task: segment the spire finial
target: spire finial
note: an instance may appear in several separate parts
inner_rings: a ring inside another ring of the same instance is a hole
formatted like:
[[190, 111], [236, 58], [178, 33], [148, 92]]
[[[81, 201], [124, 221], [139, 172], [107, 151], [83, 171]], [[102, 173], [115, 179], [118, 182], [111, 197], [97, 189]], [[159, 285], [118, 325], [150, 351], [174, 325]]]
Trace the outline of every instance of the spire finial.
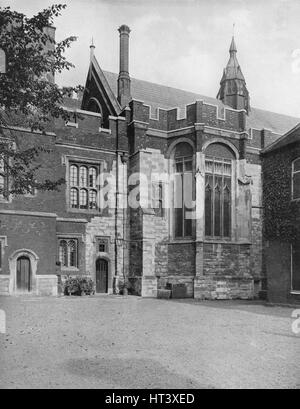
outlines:
[[235, 23], [233, 23], [233, 27], [232, 34], [233, 38], [235, 35]]
[[90, 59], [91, 61], [94, 55], [95, 46], [94, 44], [94, 40], [93, 36], [91, 40], [90, 51]]
[[94, 38], [92, 36], [90, 48], [95, 48], [94, 42]]
[[237, 52], [237, 48], [235, 43], [234, 34], [234, 32], [232, 38], [232, 39], [229, 51], [230, 53], [231, 54], [235, 52], [235, 53]]

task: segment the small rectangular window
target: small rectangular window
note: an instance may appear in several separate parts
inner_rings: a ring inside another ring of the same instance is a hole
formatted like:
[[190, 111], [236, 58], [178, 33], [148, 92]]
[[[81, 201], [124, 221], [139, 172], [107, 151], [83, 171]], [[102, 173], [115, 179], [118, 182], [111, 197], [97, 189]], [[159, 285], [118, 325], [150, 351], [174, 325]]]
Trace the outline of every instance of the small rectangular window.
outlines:
[[292, 198], [293, 200], [300, 199], [300, 157], [293, 162], [292, 169]]
[[97, 246], [97, 251], [100, 252], [108, 252], [108, 238], [97, 238], [97, 242], [96, 240]]
[[152, 207], [154, 210], [156, 215], [162, 217], [164, 216], [164, 187], [162, 182], [153, 182], [152, 187]]

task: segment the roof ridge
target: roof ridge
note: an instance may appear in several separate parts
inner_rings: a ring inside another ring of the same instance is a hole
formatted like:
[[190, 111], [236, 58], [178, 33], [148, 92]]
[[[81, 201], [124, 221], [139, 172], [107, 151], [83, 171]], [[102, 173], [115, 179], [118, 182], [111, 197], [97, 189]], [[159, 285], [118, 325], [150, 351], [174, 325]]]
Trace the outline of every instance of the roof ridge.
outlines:
[[[134, 77], [131, 76], [131, 79], [137, 81], [145, 82], [145, 83], [174, 90], [184, 92], [182, 93], [187, 93], [192, 94], [202, 99], [205, 98], [213, 100], [219, 105], [222, 104], [226, 107], [229, 106], [224, 104], [221, 101], [214, 97], [201, 94], [196, 92], [183, 89], [151, 81], [138, 78]], [[293, 119], [299, 119], [299, 123], [300, 121], [300, 115], [299, 117], [286, 114], [280, 113], [257, 107], [253, 106], [255, 107], [251, 107], [251, 110], [254, 110], [282, 116]], [[111, 74], [117, 77], [118, 77], [118, 74], [112, 71], [107, 70], [103, 70], [104, 74], [106, 73]]]
[[281, 113], [275, 111], [271, 111], [266, 109], [255, 107], [251, 107], [251, 111], [253, 109], [268, 113], [279, 115], [295, 119], [299, 119], [300, 122], [300, 117], [287, 114]]
[[[185, 89], [175, 87], [168, 85], [151, 81], [138, 78], [134, 77], [130, 75], [130, 78], [134, 80], [139, 81], [145, 82], [149, 84], [160, 86], [180, 91], [197, 95], [201, 95], [196, 92], [187, 90]], [[104, 73], [108, 72], [106, 73], [112, 74], [118, 76], [118, 74], [111, 71], [103, 70]], [[217, 98], [206, 96], [208, 98], [216, 99]]]

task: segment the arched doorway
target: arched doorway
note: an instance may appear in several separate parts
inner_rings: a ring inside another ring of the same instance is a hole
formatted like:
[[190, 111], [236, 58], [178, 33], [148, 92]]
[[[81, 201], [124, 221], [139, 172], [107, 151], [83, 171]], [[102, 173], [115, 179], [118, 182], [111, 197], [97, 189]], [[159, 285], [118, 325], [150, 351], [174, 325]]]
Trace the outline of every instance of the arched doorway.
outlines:
[[96, 292], [99, 293], [107, 293], [108, 291], [108, 261], [102, 258], [98, 258], [96, 262]]
[[30, 292], [31, 290], [31, 263], [29, 257], [25, 256], [22, 256], [17, 259], [17, 278], [16, 282], [17, 286], [17, 291], [26, 292]]

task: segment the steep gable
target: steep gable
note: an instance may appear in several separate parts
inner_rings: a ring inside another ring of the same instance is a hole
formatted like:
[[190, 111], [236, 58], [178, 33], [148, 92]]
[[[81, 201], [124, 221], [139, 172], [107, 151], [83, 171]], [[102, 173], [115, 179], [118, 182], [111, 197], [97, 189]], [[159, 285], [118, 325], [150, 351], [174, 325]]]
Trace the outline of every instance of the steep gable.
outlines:
[[118, 116], [121, 112], [121, 108], [115, 94], [112, 90], [102, 70], [95, 57], [93, 55], [90, 65], [85, 88], [82, 100], [81, 108], [84, 110], [90, 110], [101, 113], [103, 117], [103, 122], [104, 124], [108, 122], [108, 115]]

